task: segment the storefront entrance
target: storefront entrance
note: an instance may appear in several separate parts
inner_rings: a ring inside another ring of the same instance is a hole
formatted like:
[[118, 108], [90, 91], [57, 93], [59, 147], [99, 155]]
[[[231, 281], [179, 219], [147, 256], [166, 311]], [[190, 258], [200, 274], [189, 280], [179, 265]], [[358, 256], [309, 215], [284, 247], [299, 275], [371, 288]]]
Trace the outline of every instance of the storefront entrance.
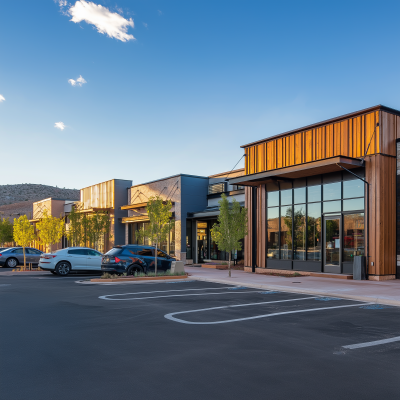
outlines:
[[325, 217], [324, 222], [324, 272], [334, 273], [341, 274], [341, 258], [340, 254], [341, 244], [341, 215], [335, 215], [333, 216]]
[[339, 215], [330, 215], [324, 217], [324, 233], [323, 272], [342, 274], [353, 274], [353, 264], [354, 256], [365, 255], [364, 242], [364, 213], [360, 212], [358, 213], [342, 213]]

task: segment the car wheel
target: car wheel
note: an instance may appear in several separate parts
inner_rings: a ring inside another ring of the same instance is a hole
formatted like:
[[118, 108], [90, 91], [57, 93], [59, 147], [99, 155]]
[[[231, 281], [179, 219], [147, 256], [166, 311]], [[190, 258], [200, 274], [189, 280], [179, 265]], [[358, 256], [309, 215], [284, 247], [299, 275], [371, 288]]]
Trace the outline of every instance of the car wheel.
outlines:
[[6, 262], [6, 266], [10, 268], [15, 268], [18, 264], [18, 260], [14, 258], [9, 258]]
[[136, 274], [134, 273], [139, 273], [141, 272], [141, 268], [137, 266], [133, 265], [134, 266], [130, 266], [127, 271], [127, 276], [133, 276]]
[[64, 276], [68, 275], [71, 270], [71, 266], [68, 262], [64, 261], [57, 263], [55, 270], [56, 274], [60, 276]]

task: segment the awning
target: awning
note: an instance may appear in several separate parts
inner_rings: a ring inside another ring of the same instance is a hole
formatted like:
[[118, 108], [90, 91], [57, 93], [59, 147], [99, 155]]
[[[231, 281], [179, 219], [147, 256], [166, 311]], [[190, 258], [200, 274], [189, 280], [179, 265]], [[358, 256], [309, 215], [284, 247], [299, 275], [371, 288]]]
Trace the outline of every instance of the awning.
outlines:
[[122, 223], [129, 223], [138, 222], [149, 221], [149, 217], [147, 215], [145, 216], [141, 216], [127, 217], [123, 217], [122, 219]]
[[347, 169], [357, 168], [363, 166], [361, 159], [339, 156], [326, 159], [278, 169], [263, 172], [249, 175], [245, 175], [240, 177], [229, 179], [229, 184], [233, 185], [256, 186], [270, 182], [280, 180], [289, 180], [340, 171], [343, 171], [337, 164], [341, 165]]
[[[147, 206], [148, 202], [144, 202], [140, 203], [132, 204], [121, 206], [121, 210], [129, 210], [133, 209], [142, 208]], [[172, 205], [176, 204], [174, 203], [176, 202], [172, 202]], [[166, 201], [163, 201], [164, 204], [166, 204]]]
[[88, 213], [101, 212], [105, 212], [111, 210], [111, 208], [90, 208], [88, 209], [83, 209], [79, 210], [79, 209], [74, 212], [78, 213]]
[[[211, 207], [207, 207], [205, 210], [197, 212], [192, 213], [188, 213], [188, 217], [189, 219], [198, 218], [203, 218], [217, 216], [220, 214], [219, 207], [220, 206], [215, 206]], [[242, 207], [246, 206], [244, 202], [239, 202], [239, 203]]]

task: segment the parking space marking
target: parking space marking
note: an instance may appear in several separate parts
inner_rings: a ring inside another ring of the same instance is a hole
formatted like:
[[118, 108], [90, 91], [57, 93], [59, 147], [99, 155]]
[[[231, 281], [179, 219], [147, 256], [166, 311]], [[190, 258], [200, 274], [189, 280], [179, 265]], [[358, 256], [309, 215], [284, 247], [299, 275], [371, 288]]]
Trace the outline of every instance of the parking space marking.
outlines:
[[[218, 321], [210, 322], [193, 322], [184, 320], [174, 317], [174, 315], [191, 313], [207, 311], [212, 310], [229, 308], [236, 307], [241, 307], [253, 305], [259, 305], [263, 304], [284, 302], [291, 301], [296, 301], [317, 298], [315, 297], [310, 297], [306, 298], [302, 298], [289, 300], [284, 300], [268, 302], [243, 304], [228, 306], [215, 307], [202, 309], [185, 311], [179, 312], [171, 313], [164, 315], [165, 318], [173, 321], [185, 324], [204, 325], [209, 325], [236, 322], [276, 316], [299, 313], [326, 310], [343, 308], [352, 307], [359, 307], [362, 302], [355, 304], [339, 306], [316, 308], [299, 310], [260, 315], [249, 317]], [[366, 304], [374, 304], [372, 303], [363, 303]]]
[[217, 292], [197, 293], [173, 294], [173, 295], [152, 296], [148, 297], [141, 297], [122, 299], [113, 299], [105, 298], [105, 296], [101, 296], [98, 298], [101, 298], [105, 300], [112, 300], [123, 301], [134, 300], [153, 299], [162, 298], [177, 297], [198, 296], [217, 295], [232, 294], [253, 293], [257, 293], [259, 292], [253, 290], [251, 291], [244, 291], [236, 293], [234, 292], [221, 292], [215, 293]]
[[396, 337], [394, 337], [392, 338], [374, 341], [361, 343], [357, 344], [342, 346], [343, 348], [348, 349], [356, 349], [361, 348], [368, 347], [385, 344], [395, 342], [400, 341], [400, 336]]
[[[182, 289], [163, 290], [155, 291], [135, 292], [131, 293], [113, 294], [109, 295], [99, 296], [100, 299], [111, 300], [126, 300], [124, 299], [111, 299], [107, 297], [113, 296], [117, 296], [136, 295], [140, 294], [161, 293], [176, 292], [189, 291], [210, 290], [220, 290], [229, 289], [232, 287], [230, 286], [224, 286], [226, 287], [222, 287], [218, 288], [216, 287], [202, 288]], [[258, 289], [254, 289], [255, 292]]]

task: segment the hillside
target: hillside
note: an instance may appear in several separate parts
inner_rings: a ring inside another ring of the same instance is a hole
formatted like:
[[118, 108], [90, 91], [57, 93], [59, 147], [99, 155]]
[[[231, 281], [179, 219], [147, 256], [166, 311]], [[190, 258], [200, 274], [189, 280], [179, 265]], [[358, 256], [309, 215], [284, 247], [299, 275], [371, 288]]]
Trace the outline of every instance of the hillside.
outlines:
[[68, 189], [38, 184], [16, 184], [14, 185], [0, 185], [0, 215], [3, 217], [9, 217], [13, 218], [18, 217], [18, 214], [27, 214], [30, 219], [31, 215], [33, 202], [51, 197], [60, 199], [71, 200], [79, 200], [80, 196], [80, 191], [76, 189]]

